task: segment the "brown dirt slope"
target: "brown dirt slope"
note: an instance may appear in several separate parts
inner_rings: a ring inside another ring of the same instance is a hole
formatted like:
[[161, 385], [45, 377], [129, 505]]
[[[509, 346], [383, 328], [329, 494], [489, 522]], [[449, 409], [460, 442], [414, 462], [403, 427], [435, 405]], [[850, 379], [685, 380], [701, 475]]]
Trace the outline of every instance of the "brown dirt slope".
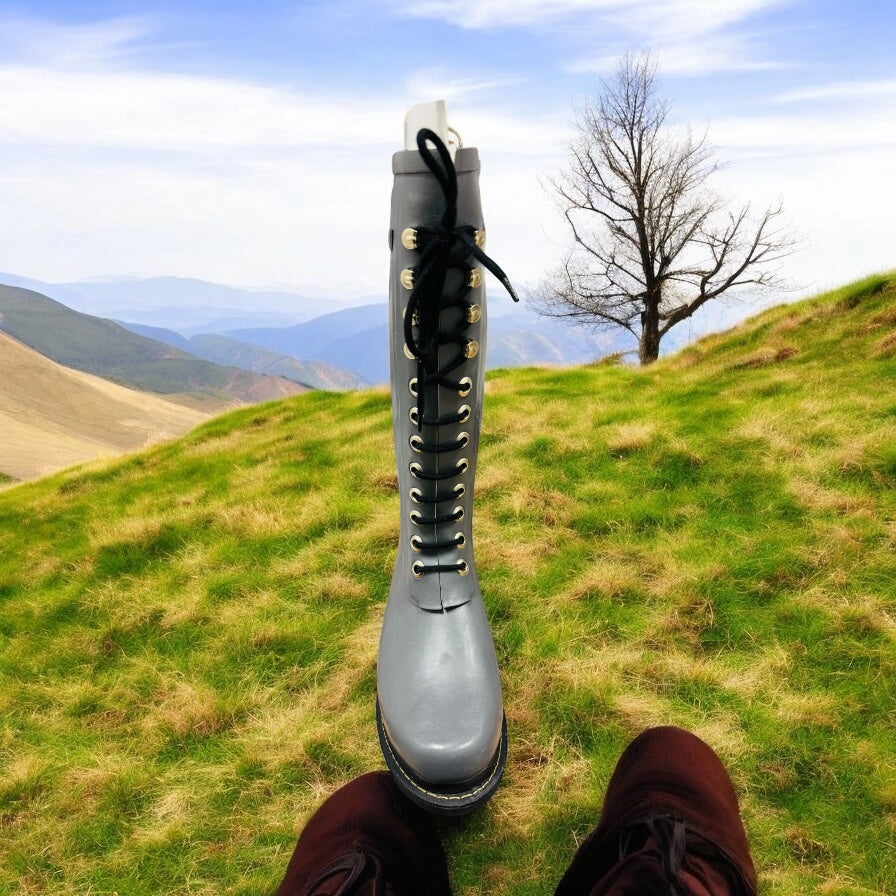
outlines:
[[169, 401], [159, 396], [126, 388], [96, 376], [61, 366], [0, 332], [0, 473], [15, 480], [31, 479], [77, 463], [143, 449], [150, 444], [179, 436], [209, 417], [209, 413]]

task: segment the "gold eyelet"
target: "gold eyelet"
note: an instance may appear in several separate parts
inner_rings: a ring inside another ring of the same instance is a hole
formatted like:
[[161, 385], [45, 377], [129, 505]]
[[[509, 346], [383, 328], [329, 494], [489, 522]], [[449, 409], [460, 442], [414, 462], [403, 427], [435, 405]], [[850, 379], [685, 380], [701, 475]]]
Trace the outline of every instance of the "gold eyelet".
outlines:
[[455, 539], [460, 539], [456, 546], [457, 550], [462, 550], [465, 546], [466, 541], [463, 533], [458, 531], [455, 535]]
[[413, 577], [420, 579], [423, 575], [424, 564], [420, 561], [414, 561], [411, 565]]
[[467, 281], [467, 285], [471, 288], [476, 288], [480, 286], [482, 282], [482, 274], [480, 268], [472, 268], [469, 272]]
[[474, 340], [469, 340], [464, 347], [463, 354], [468, 360], [476, 357], [479, 351], [479, 343]]
[[466, 489], [464, 483], [459, 483], [454, 486], [453, 492], [453, 497], [456, 499], [462, 498], [465, 493]]
[[413, 450], [418, 453], [422, 453], [423, 440], [418, 434], [412, 434], [409, 439], [409, 444], [412, 449]]
[[454, 522], [460, 522], [464, 517], [465, 513], [464, 509], [461, 505], [457, 505], [454, 509], [452, 513], [454, 514], [458, 514], [457, 518]]
[[411, 510], [409, 514], [409, 518], [411, 522], [415, 525], [420, 526], [422, 525], [422, 517], [419, 511], [415, 510]]
[[485, 247], [486, 241], [486, 232], [483, 228], [474, 232], [474, 241], [477, 246], [481, 248]]
[[460, 560], [460, 567], [458, 570], [458, 575], [464, 576], [468, 574], [469, 570], [469, 566], [465, 560]]
[[461, 415], [458, 422], [462, 423], [466, 423], [470, 418], [472, 412], [472, 408], [468, 405], [462, 405], [459, 409], [458, 413]]
[[458, 390], [459, 397], [465, 397], [469, 395], [473, 388], [473, 382], [471, 378], [465, 375], [459, 382], [459, 386], [463, 387]]
[[422, 493], [420, 489], [416, 488], [411, 488], [409, 492], [409, 496], [411, 500], [415, 503], [421, 503]]
[[458, 471], [458, 475], [462, 475], [466, 473], [469, 468], [469, 462], [467, 458], [462, 458], [457, 461], [456, 466], [456, 470]]
[[467, 432], [461, 432], [458, 437], [458, 441], [460, 442], [459, 449], [465, 448], [469, 445], [470, 437]]
[[401, 234], [401, 242], [404, 247], [409, 250], [413, 250], [417, 248], [417, 230], [409, 227], [404, 229]]
[[410, 393], [414, 398], [418, 397], [418, 390], [417, 392], [418, 380], [416, 376], [409, 381], [408, 385], [408, 389]]
[[422, 538], [418, 535], [415, 534], [410, 537], [410, 545], [412, 550], [417, 553], [421, 551], [423, 544]]
[[409, 418], [412, 424], [416, 426], [419, 425], [419, 411], [417, 406], [409, 408]]
[[422, 472], [422, 466], [418, 463], [412, 461], [409, 465], [409, 471], [413, 477], [419, 479]]
[[415, 274], [414, 270], [410, 268], [406, 268], [401, 271], [400, 278], [401, 285], [408, 290], [413, 290], [415, 279]]
[[482, 314], [482, 307], [478, 304], [472, 304], [467, 309], [465, 315], [467, 322], [472, 324], [480, 321]]

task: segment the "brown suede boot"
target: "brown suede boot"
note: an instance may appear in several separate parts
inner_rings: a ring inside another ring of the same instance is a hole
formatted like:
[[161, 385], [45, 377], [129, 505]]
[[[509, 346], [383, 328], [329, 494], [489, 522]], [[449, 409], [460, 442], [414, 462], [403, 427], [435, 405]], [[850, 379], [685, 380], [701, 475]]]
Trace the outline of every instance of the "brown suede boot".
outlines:
[[356, 778], [329, 797], [311, 818], [299, 838], [284, 878], [276, 892], [276, 896], [409, 896], [451, 896], [446, 862], [438, 835], [431, 819], [399, 792], [388, 772], [371, 772]]
[[675, 727], [660, 727], [645, 731], [630, 744], [617, 764], [608, 787], [598, 827], [581, 846], [557, 888], [555, 896], [736, 896], [755, 896], [757, 880], [732, 783], [720, 759], [711, 748], [693, 734]]

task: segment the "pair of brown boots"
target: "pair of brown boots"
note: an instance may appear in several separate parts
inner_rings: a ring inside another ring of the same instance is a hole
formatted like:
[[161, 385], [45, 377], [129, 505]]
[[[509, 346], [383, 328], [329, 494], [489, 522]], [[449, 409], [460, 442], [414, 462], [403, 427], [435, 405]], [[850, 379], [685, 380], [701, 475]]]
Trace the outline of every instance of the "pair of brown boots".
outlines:
[[[698, 737], [680, 728], [660, 727], [644, 731], [625, 750], [610, 780], [598, 826], [579, 849], [557, 888], [557, 896], [756, 896], [756, 876], [732, 783], [718, 755]], [[301, 835], [276, 896], [450, 896], [448, 869], [434, 821], [399, 792], [388, 773], [372, 772], [355, 779], [335, 793], [318, 809]]]

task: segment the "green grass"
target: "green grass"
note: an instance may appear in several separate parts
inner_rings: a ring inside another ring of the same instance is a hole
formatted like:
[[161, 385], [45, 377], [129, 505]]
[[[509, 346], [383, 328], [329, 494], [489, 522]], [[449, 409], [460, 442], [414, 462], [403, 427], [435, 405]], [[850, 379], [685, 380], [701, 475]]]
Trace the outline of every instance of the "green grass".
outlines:
[[[719, 751], [736, 782], [764, 894], [892, 894], [896, 883], [896, 278], [878, 276], [800, 304], [778, 308], [643, 370], [604, 364], [565, 370], [504, 370], [489, 376], [476, 499], [476, 558], [501, 663], [511, 743], [505, 783], [483, 813], [444, 827], [456, 893], [550, 893], [580, 840], [593, 825], [614, 762], [630, 738], [649, 724], [670, 723], [692, 728]], [[303, 822], [327, 793], [363, 770], [382, 767], [374, 725], [376, 649], [399, 530], [388, 394], [312, 394], [219, 417], [179, 441], [118, 462], [82, 468], [0, 492], [0, 891], [13, 893], [266, 894], [277, 884]]]

